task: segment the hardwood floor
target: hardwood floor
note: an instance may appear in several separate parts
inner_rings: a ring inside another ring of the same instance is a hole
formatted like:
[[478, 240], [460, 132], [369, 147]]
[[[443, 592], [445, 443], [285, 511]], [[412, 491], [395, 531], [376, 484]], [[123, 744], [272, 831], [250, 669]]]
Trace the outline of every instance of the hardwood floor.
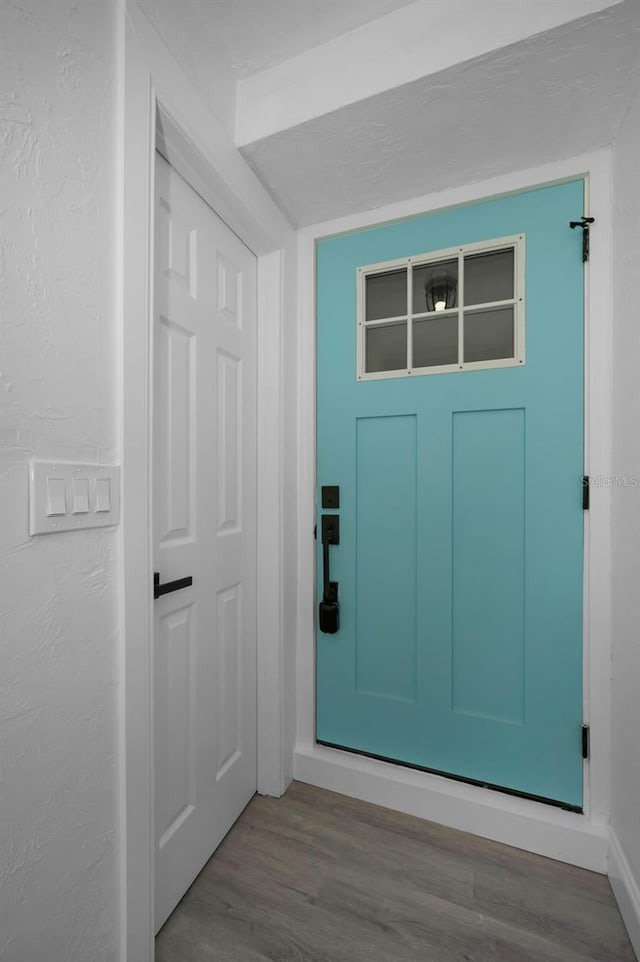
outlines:
[[255, 797], [156, 938], [156, 962], [636, 962], [606, 877], [295, 782], [281, 800]]

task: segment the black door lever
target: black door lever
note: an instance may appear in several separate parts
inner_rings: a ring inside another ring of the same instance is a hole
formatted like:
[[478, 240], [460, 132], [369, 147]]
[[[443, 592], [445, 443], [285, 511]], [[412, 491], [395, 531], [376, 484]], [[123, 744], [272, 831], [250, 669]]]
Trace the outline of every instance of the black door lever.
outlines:
[[338, 583], [330, 579], [329, 545], [339, 545], [339, 515], [322, 515], [323, 574], [323, 598], [319, 605], [319, 629], [325, 633], [337, 633], [339, 625]]
[[154, 572], [154, 600], [159, 598], [161, 596], [190, 586], [193, 584], [193, 580], [192, 576], [189, 576], [162, 584], [160, 584], [160, 576], [159, 572]]

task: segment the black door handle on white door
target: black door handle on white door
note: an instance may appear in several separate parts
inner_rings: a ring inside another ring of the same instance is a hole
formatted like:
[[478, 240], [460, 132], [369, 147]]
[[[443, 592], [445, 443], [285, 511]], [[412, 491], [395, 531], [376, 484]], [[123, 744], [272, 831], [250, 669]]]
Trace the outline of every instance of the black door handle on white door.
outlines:
[[190, 586], [193, 584], [193, 580], [192, 576], [185, 577], [169, 582], [160, 585], [160, 576], [159, 572], [154, 572], [154, 600], [161, 596]]

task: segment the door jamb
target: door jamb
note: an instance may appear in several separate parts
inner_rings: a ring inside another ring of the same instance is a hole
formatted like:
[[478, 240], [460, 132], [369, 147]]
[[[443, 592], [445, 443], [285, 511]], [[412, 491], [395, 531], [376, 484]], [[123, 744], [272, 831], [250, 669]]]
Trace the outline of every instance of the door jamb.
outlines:
[[119, 37], [120, 58], [118, 192], [118, 245], [117, 282], [120, 313], [118, 329], [118, 412], [122, 463], [120, 613], [120, 692], [121, 960], [128, 962], [152, 962], [154, 949], [153, 713], [151, 464], [154, 168], [157, 143], [169, 159], [257, 257], [258, 469], [257, 550], [257, 791], [280, 796], [290, 780], [292, 736], [286, 729], [292, 713], [285, 704], [282, 595], [283, 531], [282, 486], [284, 428], [282, 351], [284, 327], [288, 313], [287, 292], [295, 282], [295, 232], [267, 194], [182, 71], [135, 0], [126, 0], [121, 9]]
[[[611, 492], [605, 481], [611, 477], [612, 314], [610, 265], [612, 228], [610, 204], [611, 150], [604, 150], [389, 205], [301, 229], [298, 244], [299, 314], [311, 321], [301, 327], [298, 351], [298, 437], [299, 465], [298, 488], [298, 535], [297, 728], [294, 775], [300, 780], [357, 797], [599, 871], [605, 871], [610, 807], [610, 656], [611, 634], [610, 536]], [[318, 239], [423, 214], [580, 177], [586, 177], [585, 213], [595, 215], [590, 262], [585, 267], [585, 401], [585, 473], [603, 480], [585, 514], [584, 607], [584, 721], [591, 725], [591, 757], [585, 765], [584, 815], [561, 812], [539, 803], [505, 796], [473, 786], [462, 786], [434, 775], [411, 772], [389, 764], [351, 756], [315, 744], [314, 586], [315, 550], [312, 534], [315, 520], [315, 244]]]

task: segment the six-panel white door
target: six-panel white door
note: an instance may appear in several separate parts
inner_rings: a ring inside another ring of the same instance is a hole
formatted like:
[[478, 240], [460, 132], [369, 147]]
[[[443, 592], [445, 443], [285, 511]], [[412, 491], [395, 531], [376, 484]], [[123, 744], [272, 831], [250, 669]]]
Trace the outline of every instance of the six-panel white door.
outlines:
[[255, 579], [256, 513], [256, 259], [190, 186], [156, 154], [156, 238], [154, 355], [153, 472], [154, 567], [162, 584], [191, 575], [194, 585], [164, 595], [155, 601], [154, 652], [156, 888], [156, 925], [159, 929], [256, 790], [256, 632]]

